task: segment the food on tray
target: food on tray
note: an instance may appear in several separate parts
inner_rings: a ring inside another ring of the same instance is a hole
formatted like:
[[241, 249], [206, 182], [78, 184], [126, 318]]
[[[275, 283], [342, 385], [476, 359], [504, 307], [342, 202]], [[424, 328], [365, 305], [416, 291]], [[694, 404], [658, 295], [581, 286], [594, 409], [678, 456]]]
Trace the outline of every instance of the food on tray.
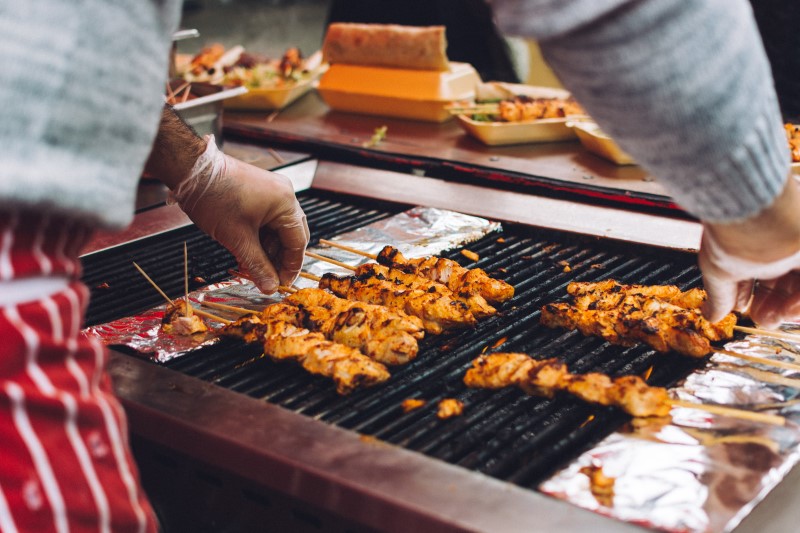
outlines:
[[468, 387], [494, 389], [514, 386], [520, 388], [528, 394], [550, 398], [557, 392], [565, 392], [587, 402], [601, 405], [616, 406], [635, 417], [662, 417], [667, 415], [672, 407], [666, 388], [648, 386], [641, 377], [629, 375], [611, 379], [608, 375], [597, 373], [571, 374], [565, 364], [554, 358], [543, 360], [536, 360], [523, 353], [495, 353], [477, 357], [464, 377], [464, 382]]
[[784, 126], [791, 153], [793, 163], [800, 163], [800, 127], [791, 123], [786, 123]]
[[169, 334], [178, 335], [190, 335], [208, 331], [208, 328], [201, 318], [191, 311], [191, 307], [186, 301], [182, 300], [175, 300], [172, 304], [168, 304], [162, 319], [162, 331]]
[[331, 65], [340, 63], [357, 65], [440, 71], [448, 70], [449, 66], [446, 54], [445, 26], [420, 27], [395, 25], [350, 23], [332, 23], [328, 27], [322, 48], [324, 60]]
[[463, 413], [464, 405], [461, 401], [451, 398], [447, 398], [440, 401], [438, 405], [437, 416], [440, 419], [446, 419], [459, 416]]
[[546, 304], [542, 309], [541, 323], [549, 327], [561, 327], [578, 330], [585, 335], [599, 336], [611, 343], [632, 346], [639, 342], [644, 342], [659, 352], [673, 351], [693, 357], [703, 357], [712, 351], [711, 342], [732, 338], [736, 317], [731, 313], [717, 323], [711, 323], [703, 317], [700, 308], [706, 297], [705, 291], [696, 288], [685, 292], [674, 286], [655, 286], [623, 285], [611, 279], [598, 283], [578, 282], [569, 283], [567, 289], [572, 301]]
[[399, 250], [391, 246], [385, 246], [377, 256], [377, 261], [381, 264], [400, 270], [418, 275], [446, 285], [454, 293], [478, 294], [493, 304], [501, 303], [513, 297], [514, 293], [514, 287], [504, 281], [490, 277], [485, 271], [479, 268], [468, 269], [452, 260], [434, 256], [410, 259], [405, 258]]
[[412, 398], [408, 398], [402, 402], [401, 406], [402, 410], [406, 413], [421, 408], [427, 404], [426, 400], [422, 399]]
[[409, 314], [420, 318], [427, 333], [440, 334], [447, 330], [474, 326], [477, 320], [464, 303], [452, 299], [448, 295], [410, 287], [386, 279], [381, 275], [341, 277], [328, 272], [319, 281], [320, 288], [329, 290], [340, 297], [400, 309]]
[[225, 51], [222, 45], [215, 44], [205, 48], [192, 59], [188, 66], [178, 73], [188, 82], [208, 82], [216, 85], [235, 86], [244, 86], [250, 89], [280, 89], [290, 87], [300, 82], [312, 79], [316, 74], [316, 70], [319, 65], [319, 53], [305, 60], [298, 48], [288, 48], [281, 59], [272, 59], [248, 53], [241, 46], [237, 46]]
[[[474, 113], [470, 113], [472, 119], [477, 121], [492, 122], [519, 122], [545, 119], [564, 118], [573, 115], [584, 115], [585, 111], [572, 97], [564, 98], [536, 98], [523, 95], [519, 95], [512, 98], [503, 99], [498, 102], [477, 101], [474, 107]], [[463, 109], [471, 109], [467, 107]]]
[[222, 334], [241, 338], [248, 342], [259, 342], [263, 344], [265, 354], [275, 360], [292, 360], [297, 362], [308, 372], [330, 378], [335, 382], [338, 394], [347, 394], [360, 387], [367, 387], [389, 380], [390, 374], [384, 365], [371, 359], [356, 349], [326, 339], [322, 333], [313, 332], [278, 319], [267, 317], [262, 314], [246, 316], [224, 327]]

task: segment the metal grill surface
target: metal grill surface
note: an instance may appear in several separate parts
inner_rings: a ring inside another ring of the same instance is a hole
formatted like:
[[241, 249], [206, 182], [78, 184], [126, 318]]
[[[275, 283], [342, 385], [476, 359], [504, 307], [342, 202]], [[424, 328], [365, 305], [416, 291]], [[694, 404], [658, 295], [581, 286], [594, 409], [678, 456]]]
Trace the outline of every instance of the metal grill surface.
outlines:
[[[686, 376], [698, 363], [676, 355], [661, 355], [646, 347], [621, 348], [574, 332], [551, 330], [538, 324], [542, 304], [564, 298], [569, 281], [614, 278], [627, 283], [658, 284], [669, 283], [688, 288], [700, 282], [693, 256], [527, 227], [505, 226], [503, 235], [494, 234], [467, 246], [481, 257], [474, 265], [456, 250], [443, 254], [468, 266], [478, 266], [516, 286], [516, 297], [502, 306], [500, 314], [479, 324], [475, 329], [423, 341], [419, 357], [407, 365], [392, 370], [392, 378], [387, 383], [343, 397], [336, 394], [330, 381], [309, 375], [293, 364], [274, 362], [262, 356], [259, 347], [228, 340], [164, 364], [169, 368], [287, 409], [532, 489], [591, 445], [629, 421], [629, 417], [615, 408], [590, 406], [563, 395], [550, 399], [529, 397], [514, 389], [494, 391], [466, 389], [461, 380], [472, 360], [485, 351], [523, 351], [538, 358], [559, 357], [574, 372], [598, 371], [614, 375], [650, 373], [649, 383], [668, 387]], [[89, 315], [90, 324], [108, 320], [160, 303], [130, 266], [131, 259], [158, 272], [157, 279], [171, 295], [182, 293], [182, 241], [189, 241], [193, 273], [211, 283], [225, 278], [234, 261], [228, 253], [192, 227], [93, 256], [85, 263], [86, 280], [91, 288], [107, 280], [109, 289], [94, 289]], [[403, 207], [315, 192], [305, 192], [301, 198], [314, 238], [330, 237], [400, 211]], [[464, 415], [444, 421], [436, 417], [436, 403], [443, 398], [457, 398], [465, 403]], [[409, 397], [427, 400], [427, 406], [404, 414], [400, 403]]]

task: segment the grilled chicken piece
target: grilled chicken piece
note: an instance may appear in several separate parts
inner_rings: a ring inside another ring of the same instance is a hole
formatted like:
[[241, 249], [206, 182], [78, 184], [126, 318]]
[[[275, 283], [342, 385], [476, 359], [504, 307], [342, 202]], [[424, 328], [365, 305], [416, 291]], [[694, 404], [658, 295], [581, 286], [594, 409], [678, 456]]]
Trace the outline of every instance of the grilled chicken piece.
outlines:
[[368, 315], [370, 323], [375, 327], [390, 330], [397, 330], [406, 332], [418, 340], [424, 337], [423, 321], [418, 317], [410, 315], [399, 309], [390, 308], [383, 305], [376, 305], [341, 298], [322, 289], [314, 288], [304, 288], [286, 297], [283, 301], [302, 308], [321, 307], [327, 309], [334, 313], [339, 313], [358, 308]]
[[712, 350], [711, 342], [732, 338], [736, 319], [731, 313], [718, 323], [711, 323], [703, 317], [700, 308], [706, 296], [704, 291], [697, 289], [683, 292], [675, 286], [654, 286], [624, 285], [612, 280], [593, 283], [573, 282], [568, 285], [567, 291], [572, 297], [572, 303], [547, 304], [542, 309], [542, 323], [550, 327], [562, 327], [580, 330], [583, 334], [599, 336], [615, 344], [631, 345], [641, 340], [660, 352], [674, 350], [691, 357], [703, 357]]
[[459, 416], [463, 413], [464, 403], [458, 400], [451, 398], [441, 399], [438, 405], [437, 416], [440, 419], [446, 419]]
[[434, 256], [411, 259], [405, 258], [399, 250], [391, 246], [385, 246], [378, 255], [377, 260], [380, 264], [410, 273], [444, 284], [452, 291], [458, 294], [462, 293], [477, 294], [481, 296], [491, 304], [497, 304], [511, 299], [514, 295], [514, 287], [504, 281], [492, 278], [483, 270], [478, 268], [470, 269], [464, 267], [452, 260]]
[[313, 332], [278, 319], [262, 315], [247, 315], [224, 327], [222, 333], [226, 335], [242, 338], [248, 342], [263, 342], [264, 352], [274, 360], [294, 360], [301, 364], [308, 372], [332, 378], [339, 394], [347, 394], [360, 387], [368, 387], [387, 380], [391, 376], [385, 366], [371, 359], [355, 349], [326, 339], [321, 333]]
[[589, 403], [618, 406], [634, 417], [667, 416], [671, 407], [666, 389], [648, 386], [639, 376], [625, 376], [614, 379], [599, 373], [591, 373], [580, 375], [570, 374], [565, 365], [554, 358], [543, 360], [536, 360], [523, 353], [495, 353], [481, 356], [474, 360], [472, 366], [465, 375], [464, 382], [468, 387], [497, 389], [509, 386], [515, 386], [532, 395], [552, 397], [554, 393], [560, 391], [567, 392]]
[[391, 328], [391, 323], [381, 319], [381, 315], [369, 315], [360, 308], [358, 303], [342, 308], [338, 311], [319, 306], [291, 305], [288, 298], [283, 302], [270, 305], [261, 311], [260, 316], [265, 319], [281, 320], [300, 328], [304, 328], [321, 333], [329, 340], [357, 349], [378, 362], [390, 365], [404, 364], [415, 358], [419, 350], [417, 339], [405, 330]]
[[413, 289], [419, 289], [431, 293], [442, 295], [463, 303], [466, 307], [478, 320], [494, 315], [497, 311], [479, 294], [473, 294], [465, 290], [457, 292], [451, 290], [445, 285], [421, 276], [415, 273], [409, 273], [402, 270], [389, 267], [375, 263], [366, 263], [356, 267], [355, 276], [359, 278], [375, 278], [384, 279], [399, 285], [401, 284]]
[[162, 319], [162, 331], [169, 334], [178, 335], [190, 335], [208, 331], [208, 327], [198, 315], [194, 314], [187, 315], [187, 304], [184, 299], [174, 300], [173, 304], [167, 306]]
[[319, 283], [320, 288], [331, 290], [336, 295], [341, 297], [377, 305], [383, 305], [402, 310], [421, 319], [426, 333], [439, 334], [447, 330], [475, 326], [476, 319], [463, 303], [453, 300], [445, 295], [431, 293], [418, 289], [412, 289], [378, 277], [340, 277], [330, 273], [323, 275]]

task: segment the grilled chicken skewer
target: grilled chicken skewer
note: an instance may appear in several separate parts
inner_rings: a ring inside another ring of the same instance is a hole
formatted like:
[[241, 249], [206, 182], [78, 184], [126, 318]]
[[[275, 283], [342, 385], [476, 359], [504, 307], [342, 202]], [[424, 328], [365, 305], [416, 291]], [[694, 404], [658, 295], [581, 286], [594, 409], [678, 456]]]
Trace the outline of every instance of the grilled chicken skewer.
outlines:
[[456, 294], [466, 293], [481, 295], [488, 303], [497, 304], [511, 299], [514, 294], [514, 287], [504, 281], [490, 277], [484, 270], [477, 268], [469, 269], [452, 260], [435, 256], [409, 259], [404, 257], [399, 250], [391, 246], [385, 246], [378, 255], [371, 254], [327, 240], [320, 239], [320, 243], [330, 246], [340, 248], [376, 260], [379, 264], [419, 276], [445, 285]]
[[665, 388], [649, 386], [638, 376], [629, 375], [612, 379], [606, 375], [598, 373], [576, 374], [569, 373], [566, 366], [556, 359], [536, 360], [523, 353], [495, 353], [478, 357], [464, 377], [464, 382], [468, 387], [494, 389], [516, 386], [531, 395], [551, 397], [557, 392], [567, 392], [586, 402], [602, 405], [616, 406], [634, 417], [666, 417], [673, 407], [697, 409], [716, 414], [775, 425], [785, 425], [786, 420], [782, 416], [743, 410], [724, 406], [701, 404], [670, 398]]
[[494, 315], [497, 311], [480, 294], [473, 294], [467, 291], [456, 293], [450, 290], [447, 286], [416, 274], [407, 272], [375, 263], [367, 263], [356, 266], [352, 266], [342, 262], [322, 255], [307, 251], [306, 255], [313, 258], [343, 267], [354, 272], [354, 276], [358, 278], [370, 278], [377, 277], [414, 289], [418, 289], [428, 292], [442, 295], [463, 303], [470, 312], [478, 319], [484, 318]]
[[578, 375], [569, 373], [565, 364], [554, 358], [543, 360], [536, 360], [523, 353], [495, 353], [478, 357], [464, 377], [464, 382], [468, 387], [493, 389], [516, 386], [531, 395], [551, 397], [558, 391], [564, 391], [590, 403], [616, 406], [635, 417], [655, 417], [666, 416], [672, 407], [666, 389], [648, 386], [639, 376], [624, 376], [612, 380], [606, 374], [592, 373]]
[[347, 394], [360, 387], [368, 387], [388, 380], [390, 375], [385, 366], [371, 359], [355, 349], [326, 339], [322, 333], [312, 332], [275, 318], [258, 315], [248, 315], [224, 327], [221, 334], [241, 338], [250, 343], [259, 342], [263, 344], [265, 354], [275, 360], [295, 360], [308, 372], [331, 378], [335, 383], [338, 394]]
[[573, 298], [571, 303], [553, 303], [543, 306], [541, 321], [545, 326], [577, 329], [586, 335], [599, 336], [614, 344], [632, 345], [641, 340], [662, 353], [672, 350], [693, 357], [703, 357], [714, 350], [710, 342], [732, 338], [736, 317], [732, 313], [716, 324], [708, 322], [697, 307], [705, 298], [704, 292], [698, 289], [682, 292], [677, 287], [665, 286], [650, 287], [621, 285], [612, 280], [596, 283], [571, 283], [566, 290]]
[[385, 279], [380, 276], [364, 277], [340, 277], [328, 272], [319, 279], [319, 288], [329, 290], [339, 297], [377, 305], [382, 305], [402, 310], [408, 314], [420, 318], [426, 333], [440, 334], [447, 330], [473, 326], [477, 323], [474, 316], [465, 305], [444, 295], [407, 287]]
[[305, 288], [292, 293], [280, 303], [273, 304], [259, 312], [208, 301], [202, 303], [207, 306], [245, 314], [256, 314], [285, 321], [293, 325], [322, 333], [328, 339], [358, 349], [371, 358], [386, 365], [397, 365], [404, 364], [414, 359], [419, 351], [418, 340], [425, 336], [420, 318], [410, 316], [399, 310], [343, 299], [318, 288]]

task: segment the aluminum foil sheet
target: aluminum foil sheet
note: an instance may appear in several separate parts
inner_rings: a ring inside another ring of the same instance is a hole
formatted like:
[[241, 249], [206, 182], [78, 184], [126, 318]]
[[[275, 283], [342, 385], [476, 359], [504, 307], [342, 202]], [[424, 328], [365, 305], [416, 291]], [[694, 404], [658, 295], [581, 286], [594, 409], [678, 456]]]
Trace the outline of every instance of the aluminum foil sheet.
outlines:
[[[334, 240], [353, 248], [375, 255], [387, 244], [392, 244], [410, 258], [434, 254], [478, 239], [501, 228], [501, 224], [481, 218], [445, 210], [423, 207], [417, 207], [339, 236]], [[160, 305], [141, 314], [87, 328], [84, 333], [97, 336], [104, 344], [125, 347], [144, 357], [163, 362], [186, 354], [200, 347], [212, 344], [220, 340], [213, 332], [184, 336], [164, 334], [160, 327], [166, 305]], [[239, 277], [189, 293], [189, 297], [196, 305], [205, 300], [248, 309], [260, 309], [283, 298], [280, 294], [271, 296], [264, 295], [250, 282]], [[321, 247], [310, 250], [354, 266], [372, 259], [334, 248]], [[348, 273], [346, 269], [307, 257], [303, 271], [320, 276], [327, 272]], [[225, 311], [206, 309], [215, 315], [233, 320], [239, 316]], [[294, 285], [301, 287], [317, 286], [315, 282], [300, 277]], [[210, 323], [214, 327], [220, 327], [220, 323]]]
[[[598, 513], [654, 529], [675, 532], [724, 532], [732, 530], [780, 481], [800, 459], [800, 372], [754, 363], [716, 353], [703, 369], [692, 374], [679, 386], [669, 392], [674, 399], [721, 405], [784, 416], [784, 426], [713, 414], [697, 409], [673, 408], [670, 418], [661, 420], [636, 419], [595, 446], [539, 487], [542, 492]], [[800, 363], [800, 330], [797, 342], [755, 335], [727, 344], [727, 350], [793, 363]], [[592, 479], [591, 472], [600, 470], [603, 476]], [[790, 331], [798, 328], [787, 325], [785, 329]]]

